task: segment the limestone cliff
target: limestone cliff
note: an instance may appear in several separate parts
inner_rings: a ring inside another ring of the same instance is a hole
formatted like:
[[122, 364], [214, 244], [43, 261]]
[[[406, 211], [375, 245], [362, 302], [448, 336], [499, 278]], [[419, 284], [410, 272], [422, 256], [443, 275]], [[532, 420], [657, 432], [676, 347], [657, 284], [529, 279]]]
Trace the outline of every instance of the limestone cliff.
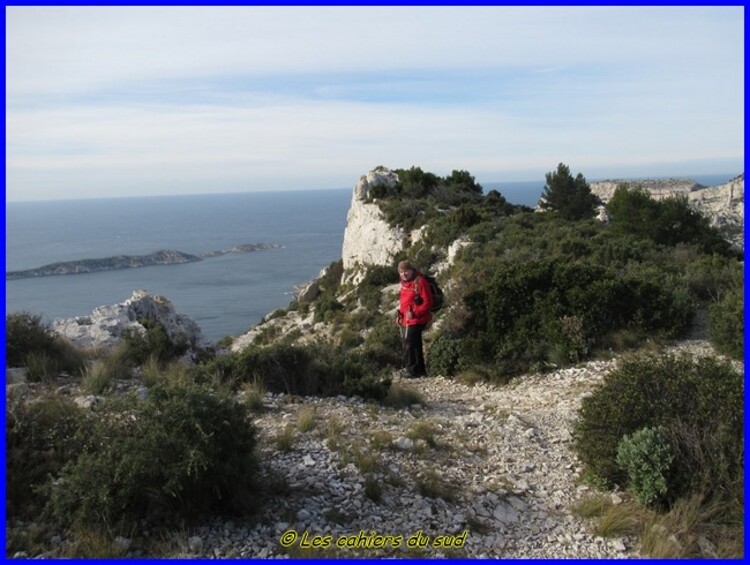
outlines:
[[686, 196], [691, 205], [709, 218], [712, 226], [716, 227], [732, 245], [741, 250], [744, 249], [744, 173], [722, 185], [707, 188], [690, 180], [669, 179], [665, 180], [614, 180], [590, 183], [591, 190], [606, 204], [613, 195], [618, 186], [625, 185], [631, 188], [639, 187], [649, 192], [653, 198], [657, 200], [677, 196]]
[[[363, 281], [367, 266], [390, 266], [398, 253], [419, 242], [426, 232], [427, 224], [410, 231], [389, 224], [379, 206], [378, 199], [373, 197], [373, 188], [379, 186], [394, 187], [399, 181], [397, 172], [381, 166], [360, 177], [353, 190], [344, 235], [341, 266], [344, 273], [335, 279], [342, 283], [336, 292], [336, 300], [349, 304], [358, 302], [355, 288]], [[299, 286], [295, 301], [305, 307], [301, 313], [295, 309], [273, 313], [247, 332], [235, 338], [231, 346], [232, 352], [238, 352], [252, 344], [262, 343], [267, 335], [296, 335], [297, 342], [303, 343], [322, 339], [332, 341], [336, 339], [334, 325], [315, 321], [315, 311], [321, 291], [319, 282], [327, 276], [328, 269], [324, 269], [316, 279]], [[434, 274], [439, 274], [450, 267], [460, 250], [471, 243], [465, 238], [460, 238], [444, 249], [433, 249], [440, 259], [431, 265], [419, 265]], [[393, 319], [398, 301], [398, 288], [397, 275], [394, 268], [394, 284], [382, 289], [381, 311]], [[361, 303], [354, 312], [364, 309]]]
[[388, 169], [379, 167], [362, 176], [354, 187], [344, 235], [342, 254], [343, 265], [345, 272], [366, 265], [389, 265], [396, 253], [403, 249], [405, 235], [402, 230], [390, 226], [386, 221], [377, 203], [371, 199], [370, 190], [375, 186], [381, 185], [394, 186], [398, 181], [398, 174]]

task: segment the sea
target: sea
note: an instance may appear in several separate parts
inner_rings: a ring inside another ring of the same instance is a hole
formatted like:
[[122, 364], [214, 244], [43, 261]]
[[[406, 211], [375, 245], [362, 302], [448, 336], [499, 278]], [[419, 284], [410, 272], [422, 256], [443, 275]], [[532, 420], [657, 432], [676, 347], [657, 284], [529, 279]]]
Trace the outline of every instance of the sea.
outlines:
[[215, 341], [225, 336], [242, 334], [273, 310], [289, 306], [296, 286], [317, 277], [320, 271], [342, 256], [343, 237], [352, 189], [272, 192], [6, 203], [6, 271], [28, 269], [56, 262], [124, 255], [144, 255], [167, 248], [197, 255], [231, 248], [242, 244], [273, 243], [282, 246], [278, 249], [228, 254], [193, 263], [154, 266], [92, 273], [6, 280], [6, 313], [24, 311], [40, 315], [47, 321], [90, 314], [95, 307], [123, 302], [138, 288], [170, 299], [176, 310], [197, 322], [206, 338]]
[[[57, 262], [110, 257], [117, 255], [145, 255], [165, 248], [195, 255], [232, 248], [242, 244], [271, 243], [281, 245], [278, 249], [222, 255], [187, 264], [156, 266], [93, 273], [6, 280], [6, 313], [27, 312], [41, 316], [45, 322], [90, 314], [96, 307], [124, 302], [138, 288], [170, 299], [177, 312], [196, 320], [206, 338], [212, 341], [242, 334], [275, 309], [288, 307], [298, 286], [317, 277], [322, 269], [341, 258], [346, 218], [351, 201], [352, 188], [342, 189], [171, 196], [20, 202], [6, 202], [6, 272], [34, 268]], [[496, 189], [511, 203], [535, 207], [543, 191], [545, 181], [484, 182], [484, 190]], [[708, 186], [720, 185], [737, 175], [690, 176], [695, 181]]]

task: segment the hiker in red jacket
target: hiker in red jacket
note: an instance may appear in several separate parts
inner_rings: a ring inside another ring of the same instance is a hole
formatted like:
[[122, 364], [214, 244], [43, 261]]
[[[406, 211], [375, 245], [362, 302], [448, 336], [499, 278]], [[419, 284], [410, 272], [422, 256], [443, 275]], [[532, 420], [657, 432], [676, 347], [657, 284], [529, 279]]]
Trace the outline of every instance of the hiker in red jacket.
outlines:
[[431, 320], [432, 297], [429, 285], [424, 279], [421, 273], [408, 261], [402, 261], [397, 265], [401, 283], [400, 294], [400, 300], [397, 323], [404, 328], [404, 370], [409, 377], [417, 377], [426, 376], [426, 371], [423, 351], [422, 332]]

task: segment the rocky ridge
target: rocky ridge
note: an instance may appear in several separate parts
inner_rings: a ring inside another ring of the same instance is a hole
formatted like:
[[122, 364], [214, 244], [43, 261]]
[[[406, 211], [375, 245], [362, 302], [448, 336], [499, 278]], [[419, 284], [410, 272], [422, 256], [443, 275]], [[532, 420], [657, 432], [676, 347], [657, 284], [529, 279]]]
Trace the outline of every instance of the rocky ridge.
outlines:
[[591, 191], [600, 198], [605, 205], [612, 197], [617, 187], [624, 184], [630, 188], [643, 188], [656, 200], [678, 196], [685, 196], [691, 205], [710, 219], [711, 225], [719, 230], [734, 247], [740, 250], [744, 250], [744, 173], [722, 185], [706, 187], [689, 180], [672, 179], [662, 180], [614, 180], [590, 183]]

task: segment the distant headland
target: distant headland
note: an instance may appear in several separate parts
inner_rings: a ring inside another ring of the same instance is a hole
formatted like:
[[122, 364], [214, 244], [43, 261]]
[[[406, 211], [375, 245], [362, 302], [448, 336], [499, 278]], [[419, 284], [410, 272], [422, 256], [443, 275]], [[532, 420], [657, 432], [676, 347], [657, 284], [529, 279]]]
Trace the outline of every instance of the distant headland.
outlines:
[[243, 244], [224, 250], [212, 251], [196, 255], [190, 254], [175, 250], [161, 250], [145, 255], [121, 255], [95, 259], [87, 259], [58, 262], [27, 270], [11, 271], [6, 273], [6, 280], [11, 280], [36, 277], [78, 274], [161, 265], [170, 265], [197, 262], [207, 258], [215, 257], [233, 253], [246, 253], [265, 250], [278, 249], [280, 245], [273, 243], [260, 243], [258, 244]]

